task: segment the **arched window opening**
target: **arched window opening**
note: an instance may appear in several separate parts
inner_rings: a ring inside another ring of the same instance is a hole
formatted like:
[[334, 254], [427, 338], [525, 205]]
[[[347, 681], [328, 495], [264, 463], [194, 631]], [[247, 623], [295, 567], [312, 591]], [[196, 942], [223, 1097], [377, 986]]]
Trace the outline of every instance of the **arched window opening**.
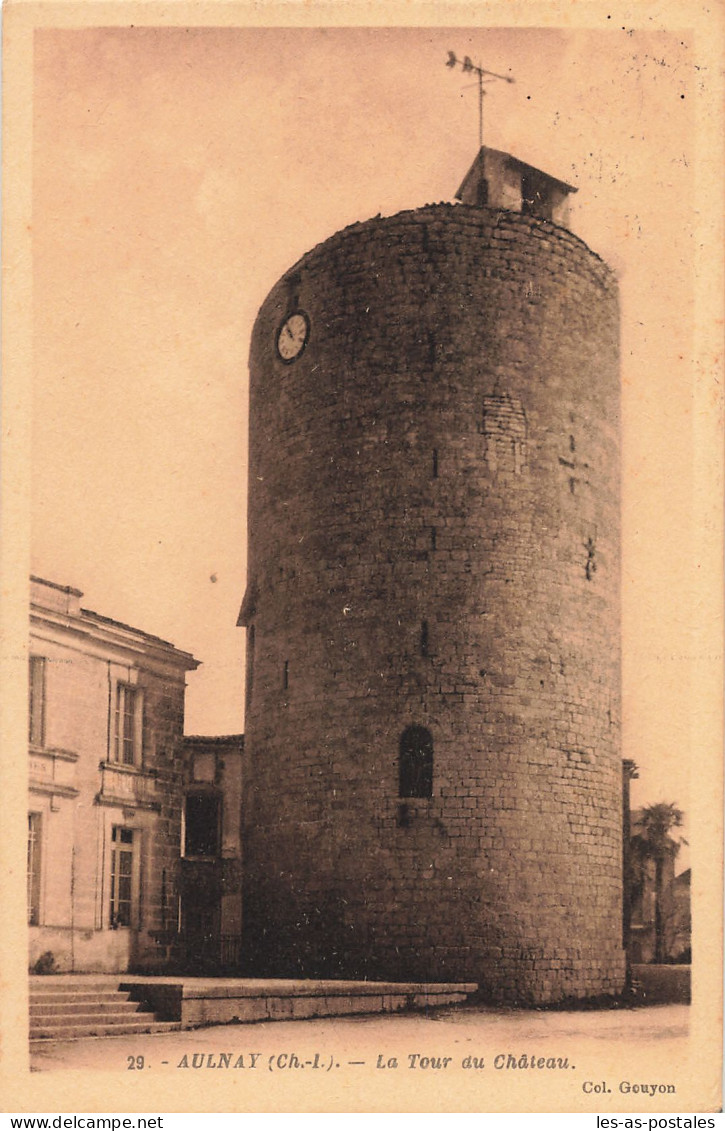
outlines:
[[433, 741], [430, 731], [420, 726], [414, 725], [406, 728], [400, 739], [399, 762], [399, 797], [404, 798], [427, 798], [432, 796], [433, 774]]

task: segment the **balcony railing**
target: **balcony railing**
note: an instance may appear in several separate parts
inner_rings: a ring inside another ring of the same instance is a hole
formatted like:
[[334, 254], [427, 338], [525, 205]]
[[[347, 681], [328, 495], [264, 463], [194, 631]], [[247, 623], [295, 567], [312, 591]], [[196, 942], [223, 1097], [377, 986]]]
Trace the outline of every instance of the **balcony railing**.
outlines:
[[189, 975], [231, 975], [237, 973], [241, 967], [242, 951], [242, 936], [233, 934], [196, 936], [191, 938], [182, 933], [164, 939], [168, 947], [173, 968], [179, 972]]
[[220, 962], [223, 969], [233, 970], [240, 966], [242, 949], [241, 946], [242, 940], [240, 935], [222, 935], [219, 940], [220, 946]]
[[101, 786], [98, 796], [99, 803], [129, 805], [140, 808], [159, 809], [160, 805], [157, 792], [157, 779], [155, 774], [143, 770], [137, 767], [104, 762], [100, 764], [101, 776]]

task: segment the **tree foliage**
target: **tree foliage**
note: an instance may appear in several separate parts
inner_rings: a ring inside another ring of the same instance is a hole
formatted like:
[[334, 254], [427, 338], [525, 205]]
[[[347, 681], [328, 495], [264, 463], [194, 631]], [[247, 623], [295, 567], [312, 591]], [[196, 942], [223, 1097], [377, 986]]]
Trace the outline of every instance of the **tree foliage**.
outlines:
[[643, 808], [638, 816], [637, 823], [639, 830], [632, 838], [633, 843], [640, 851], [642, 856], [657, 860], [663, 860], [670, 856], [676, 856], [682, 845], [687, 843], [681, 836], [672, 837], [672, 830], [682, 827], [684, 820], [684, 813], [673, 803], [659, 802]]
[[665, 866], [669, 859], [674, 859], [683, 844], [687, 843], [681, 836], [673, 835], [673, 831], [681, 827], [684, 821], [684, 813], [673, 803], [659, 802], [641, 809], [637, 821], [638, 832], [632, 837], [633, 859], [632, 876], [633, 886], [641, 886], [644, 882], [646, 860], [654, 861], [655, 877], [655, 962], [663, 962], [666, 955]]

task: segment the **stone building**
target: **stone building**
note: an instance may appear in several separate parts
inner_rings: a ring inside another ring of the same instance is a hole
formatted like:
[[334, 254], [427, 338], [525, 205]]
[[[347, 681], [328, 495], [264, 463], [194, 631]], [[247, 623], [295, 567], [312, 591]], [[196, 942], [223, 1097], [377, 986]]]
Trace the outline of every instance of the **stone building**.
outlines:
[[243, 820], [245, 952], [256, 973], [475, 980], [491, 999], [534, 1003], [618, 991], [623, 983], [620, 704], [619, 324], [617, 284], [608, 266], [564, 225], [570, 186], [499, 151], [482, 150], [460, 189], [458, 204], [437, 204], [352, 225], [304, 255], [271, 290], [256, 319], [250, 353], [249, 578], [240, 616], [248, 634]]
[[199, 665], [192, 656], [159, 638], [80, 607], [81, 591], [35, 578], [31, 580], [29, 718], [28, 911], [31, 968], [84, 971], [152, 970], [168, 964], [179, 941], [179, 854], [185, 786], [183, 739], [185, 676]]
[[185, 790], [181, 847], [182, 856], [180, 877], [182, 950], [178, 959], [188, 972], [211, 973], [237, 970], [241, 956], [241, 779], [243, 735], [215, 737], [189, 736], [184, 739], [185, 761]]

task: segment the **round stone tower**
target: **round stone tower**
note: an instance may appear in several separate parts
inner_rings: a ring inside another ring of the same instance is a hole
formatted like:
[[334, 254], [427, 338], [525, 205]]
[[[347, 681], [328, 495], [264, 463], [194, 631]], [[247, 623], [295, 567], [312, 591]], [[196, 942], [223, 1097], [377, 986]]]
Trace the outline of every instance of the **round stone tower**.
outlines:
[[[608, 266], [556, 220], [567, 187], [494, 151], [481, 151], [489, 162], [486, 204], [441, 204], [351, 226], [308, 253], [276, 285], [260, 309], [251, 346], [248, 586], [239, 622], [248, 626], [244, 828], [245, 953], [257, 974], [476, 981], [491, 999], [535, 1003], [618, 991], [623, 982], [621, 861], [619, 403], [617, 287]], [[496, 207], [497, 169], [508, 177], [506, 208]], [[476, 201], [481, 200], [484, 165], [474, 177]]]

